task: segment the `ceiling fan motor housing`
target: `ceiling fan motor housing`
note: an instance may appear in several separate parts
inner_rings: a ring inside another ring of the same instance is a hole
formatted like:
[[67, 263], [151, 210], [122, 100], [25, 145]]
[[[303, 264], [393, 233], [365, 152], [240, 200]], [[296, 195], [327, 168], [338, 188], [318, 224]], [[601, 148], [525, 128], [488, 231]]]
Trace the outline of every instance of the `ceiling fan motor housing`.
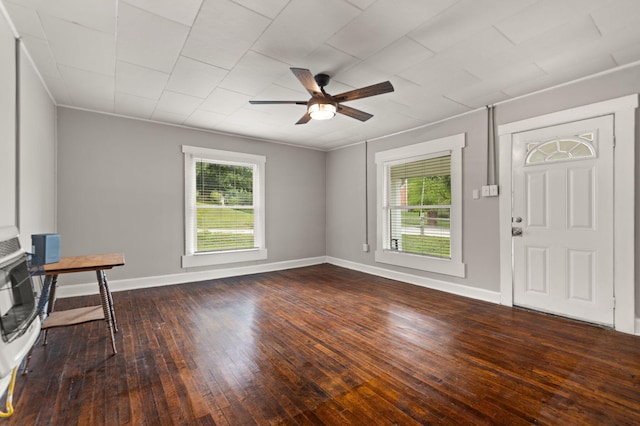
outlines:
[[317, 84], [322, 88], [328, 85], [330, 81], [330, 76], [326, 74], [321, 73], [315, 75], [314, 78]]

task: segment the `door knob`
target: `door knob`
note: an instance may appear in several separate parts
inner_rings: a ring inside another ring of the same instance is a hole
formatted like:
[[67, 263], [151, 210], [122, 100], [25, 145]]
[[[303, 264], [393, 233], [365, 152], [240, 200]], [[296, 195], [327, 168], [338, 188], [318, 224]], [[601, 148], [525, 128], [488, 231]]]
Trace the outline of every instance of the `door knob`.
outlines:
[[513, 227], [512, 230], [512, 236], [521, 236], [523, 235], [523, 231], [521, 227]]

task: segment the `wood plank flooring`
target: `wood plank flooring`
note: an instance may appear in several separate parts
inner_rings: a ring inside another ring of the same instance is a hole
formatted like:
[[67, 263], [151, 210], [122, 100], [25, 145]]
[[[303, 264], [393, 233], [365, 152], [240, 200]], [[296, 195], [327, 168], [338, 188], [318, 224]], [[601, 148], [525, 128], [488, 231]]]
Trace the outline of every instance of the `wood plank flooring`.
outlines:
[[[116, 334], [119, 353], [113, 357], [105, 323], [96, 322], [50, 331], [48, 346], [35, 346], [29, 376], [19, 377], [14, 397], [16, 413], [0, 423], [20, 425], [221, 425], [286, 424], [297, 425], [540, 424], [640, 425], [640, 338], [568, 320], [463, 298], [328, 265], [299, 269], [174, 286], [119, 292], [113, 295], [120, 332]], [[58, 300], [57, 309], [72, 308], [98, 302], [97, 296]]]

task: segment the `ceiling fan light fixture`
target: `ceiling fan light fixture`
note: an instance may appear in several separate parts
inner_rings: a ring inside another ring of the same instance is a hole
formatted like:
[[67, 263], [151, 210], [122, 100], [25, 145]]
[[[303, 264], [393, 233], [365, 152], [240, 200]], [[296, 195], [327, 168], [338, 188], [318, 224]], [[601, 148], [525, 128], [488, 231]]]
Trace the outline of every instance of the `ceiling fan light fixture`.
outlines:
[[317, 120], [325, 120], [330, 119], [334, 117], [336, 113], [336, 105], [329, 103], [311, 103], [308, 108], [308, 112], [312, 119]]

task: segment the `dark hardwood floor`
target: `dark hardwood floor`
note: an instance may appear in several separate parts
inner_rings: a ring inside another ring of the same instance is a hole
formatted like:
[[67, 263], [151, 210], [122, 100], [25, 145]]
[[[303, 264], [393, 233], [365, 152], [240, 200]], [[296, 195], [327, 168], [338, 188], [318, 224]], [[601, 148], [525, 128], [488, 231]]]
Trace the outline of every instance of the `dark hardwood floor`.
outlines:
[[[14, 398], [16, 409], [14, 416], [0, 423], [20, 425], [73, 425], [77, 424], [188, 425], [314, 424], [350, 425], [479, 424], [640, 425], [640, 338], [568, 320], [458, 297], [329, 265], [167, 287], [120, 292], [113, 295], [120, 332], [116, 335], [119, 353], [113, 357], [105, 323], [97, 322], [50, 331], [49, 346], [35, 346], [29, 376], [19, 376]], [[94, 296], [58, 300], [58, 310], [99, 302]]]

